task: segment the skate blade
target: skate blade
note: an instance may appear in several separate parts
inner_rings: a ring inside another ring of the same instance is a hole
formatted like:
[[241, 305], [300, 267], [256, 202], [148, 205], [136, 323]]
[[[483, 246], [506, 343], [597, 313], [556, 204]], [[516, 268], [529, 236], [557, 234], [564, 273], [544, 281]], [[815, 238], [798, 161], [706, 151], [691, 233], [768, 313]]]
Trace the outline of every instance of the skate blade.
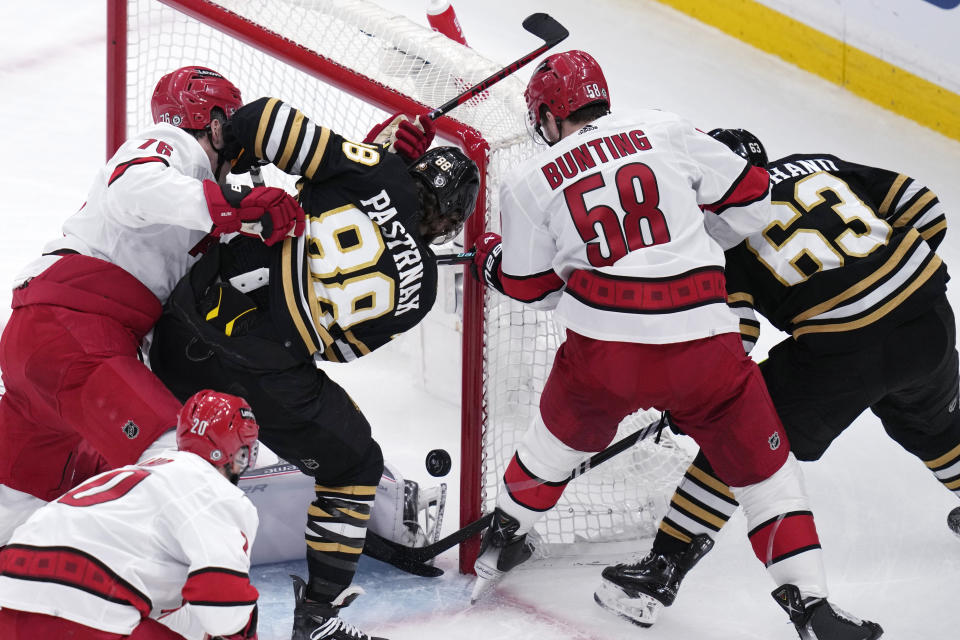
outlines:
[[494, 569], [477, 565], [475, 568], [477, 575], [471, 595], [471, 604], [474, 604], [488, 595], [502, 579], [504, 573]]
[[645, 628], [653, 625], [656, 621], [663, 606], [659, 601], [652, 597], [642, 594], [632, 597], [615, 585], [603, 579], [600, 587], [594, 594], [594, 600], [598, 605], [635, 624]]

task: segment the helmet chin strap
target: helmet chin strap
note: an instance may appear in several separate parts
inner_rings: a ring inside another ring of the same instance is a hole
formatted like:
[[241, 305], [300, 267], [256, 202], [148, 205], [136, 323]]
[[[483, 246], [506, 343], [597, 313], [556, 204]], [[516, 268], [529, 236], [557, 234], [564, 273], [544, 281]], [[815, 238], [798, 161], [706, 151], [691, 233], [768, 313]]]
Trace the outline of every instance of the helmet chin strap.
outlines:
[[[217, 163], [214, 172], [215, 179], [219, 182], [220, 180], [221, 172], [224, 165], [229, 163], [231, 159], [226, 157], [224, 151], [227, 146], [225, 139], [222, 143], [219, 149], [214, 146], [214, 141], [213, 136], [212, 125], [213, 119], [211, 122], [205, 129], [211, 146], [217, 153]], [[223, 131], [224, 123], [218, 119], [221, 123], [221, 131]]]

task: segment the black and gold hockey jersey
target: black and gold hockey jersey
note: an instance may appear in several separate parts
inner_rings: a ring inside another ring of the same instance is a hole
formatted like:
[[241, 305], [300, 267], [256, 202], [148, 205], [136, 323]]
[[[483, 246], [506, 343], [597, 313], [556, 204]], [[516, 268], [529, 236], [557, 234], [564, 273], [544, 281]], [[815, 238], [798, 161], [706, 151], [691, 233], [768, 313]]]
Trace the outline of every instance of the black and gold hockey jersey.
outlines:
[[324, 127], [313, 124], [299, 111], [274, 98], [263, 98], [243, 106], [230, 120], [230, 134], [241, 148], [233, 171], [245, 171], [259, 162], [268, 161], [289, 174], [303, 176], [297, 183], [300, 203], [307, 215], [306, 232], [266, 251], [260, 243], [242, 243], [250, 251], [246, 258], [234, 254], [230, 260], [247, 274], [269, 265], [269, 306], [273, 323], [288, 337], [302, 344], [308, 353], [330, 361], [350, 361], [374, 350], [420, 322], [436, 301], [437, 271], [435, 255], [419, 234], [420, 211], [416, 190], [402, 159], [374, 145], [353, 142]]
[[946, 219], [936, 194], [906, 175], [849, 162], [828, 154], [795, 154], [770, 163], [772, 215], [769, 226], [726, 252], [728, 302], [741, 319], [741, 334], [748, 349], [756, 342], [760, 325], [752, 311], [758, 311], [777, 327], [813, 349], [833, 352], [851, 350], [926, 311], [935, 299], [943, 295], [948, 278], [946, 266], [934, 252], [946, 233]]

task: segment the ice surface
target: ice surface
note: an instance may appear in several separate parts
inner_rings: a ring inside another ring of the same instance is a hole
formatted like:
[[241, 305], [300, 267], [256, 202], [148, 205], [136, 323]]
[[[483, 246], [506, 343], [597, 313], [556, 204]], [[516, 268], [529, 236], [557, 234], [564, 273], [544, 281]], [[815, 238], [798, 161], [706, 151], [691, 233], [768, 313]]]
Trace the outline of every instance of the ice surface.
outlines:
[[[545, 9], [572, 31], [562, 48], [589, 49], [606, 69], [615, 108], [656, 107], [684, 114], [701, 128], [746, 127], [763, 139], [772, 158], [794, 152], [822, 151], [908, 173], [927, 183], [945, 203], [952, 230], [939, 252], [950, 265], [959, 265], [956, 207], [960, 207], [960, 144], [895, 115], [688, 18], [646, 0], [554, 0], [546, 5], [530, 0], [457, 1], [455, 5], [469, 45], [507, 64], [539, 44], [519, 26], [524, 16]], [[785, 640], [796, 636], [768, 594], [773, 586], [746, 543], [744, 519], [738, 514], [724, 530], [717, 545], [685, 583], [678, 599], [654, 628], [642, 630], [601, 610], [591, 601], [600, 566], [535, 567], [510, 574], [493, 600], [470, 608], [468, 578], [458, 575], [452, 551], [437, 561], [447, 574], [439, 579], [414, 578], [364, 557], [357, 580], [369, 592], [343, 614], [367, 630], [396, 639], [609, 639], [641, 636], [648, 639]], [[875, 417], [865, 414], [834, 445], [820, 463], [803, 465], [822, 538], [834, 600], [853, 613], [880, 621], [892, 640], [956, 638], [960, 615], [954, 605], [960, 582], [960, 542], [945, 528], [946, 513], [957, 503], [920, 464], [887, 439]], [[3, 124], [0, 215], [3, 225], [0, 278], [5, 283], [59, 231], [60, 222], [82, 204], [90, 179], [104, 159], [105, 2], [46, 0], [5, 4], [0, 49], [0, 120]], [[429, 378], [428, 392], [406, 372], [423, 358], [419, 346], [427, 327], [360, 361], [330, 370], [367, 414], [388, 457], [413, 479], [433, 483], [422, 466], [427, 451], [441, 446], [452, 453], [456, 470], [459, 456], [458, 351], [431, 351], [430, 361], [444, 363]], [[302, 561], [256, 567], [253, 575], [262, 595], [261, 640], [289, 638], [292, 592], [287, 573], [306, 573]], [[423, 0], [380, 0], [382, 4], [425, 24]], [[445, 534], [457, 527], [456, 475], [443, 479], [452, 484]], [[768, 326], [758, 348], [761, 355], [779, 338]], [[8, 291], [0, 286], [0, 306], [7, 307]], [[948, 292], [956, 307], [956, 289]]]

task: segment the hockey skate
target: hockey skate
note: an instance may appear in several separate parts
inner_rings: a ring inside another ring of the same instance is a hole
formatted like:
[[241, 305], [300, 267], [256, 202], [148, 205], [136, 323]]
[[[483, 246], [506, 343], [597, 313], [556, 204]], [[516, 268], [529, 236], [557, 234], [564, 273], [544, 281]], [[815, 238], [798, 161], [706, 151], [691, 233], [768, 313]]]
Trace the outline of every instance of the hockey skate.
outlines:
[[877, 623], [861, 620], [843, 611], [824, 599], [814, 598], [802, 599], [798, 587], [787, 583], [773, 591], [772, 595], [777, 602], [787, 613], [795, 626], [801, 640], [875, 640], [883, 635], [883, 629]]
[[664, 555], [652, 551], [639, 562], [634, 564], [619, 564], [603, 569], [601, 587], [594, 593], [594, 600], [601, 606], [642, 627], [648, 627], [654, 624], [662, 608], [673, 603], [682, 580], [686, 574], [713, 546], [713, 540], [705, 535], [695, 536], [683, 552]]
[[339, 610], [347, 606], [360, 595], [364, 593], [360, 587], [348, 587], [332, 603], [307, 601], [306, 594], [306, 583], [299, 576], [291, 575], [294, 587], [295, 605], [292, 640], [387, 640], [384, 638], [372, 637], [350, 624], [339, 618]]
[[516, 535], [519, 523], [516, 519], [497, 508], [494, 513], [490, 526], [483, 535], [479, 552], [474, 568], [477, 576], [471, 596], [471, 603], [475, 603], [491, 591], [507, 572], [530, 558], [533, 552], [533, 547], [526, 534]]

